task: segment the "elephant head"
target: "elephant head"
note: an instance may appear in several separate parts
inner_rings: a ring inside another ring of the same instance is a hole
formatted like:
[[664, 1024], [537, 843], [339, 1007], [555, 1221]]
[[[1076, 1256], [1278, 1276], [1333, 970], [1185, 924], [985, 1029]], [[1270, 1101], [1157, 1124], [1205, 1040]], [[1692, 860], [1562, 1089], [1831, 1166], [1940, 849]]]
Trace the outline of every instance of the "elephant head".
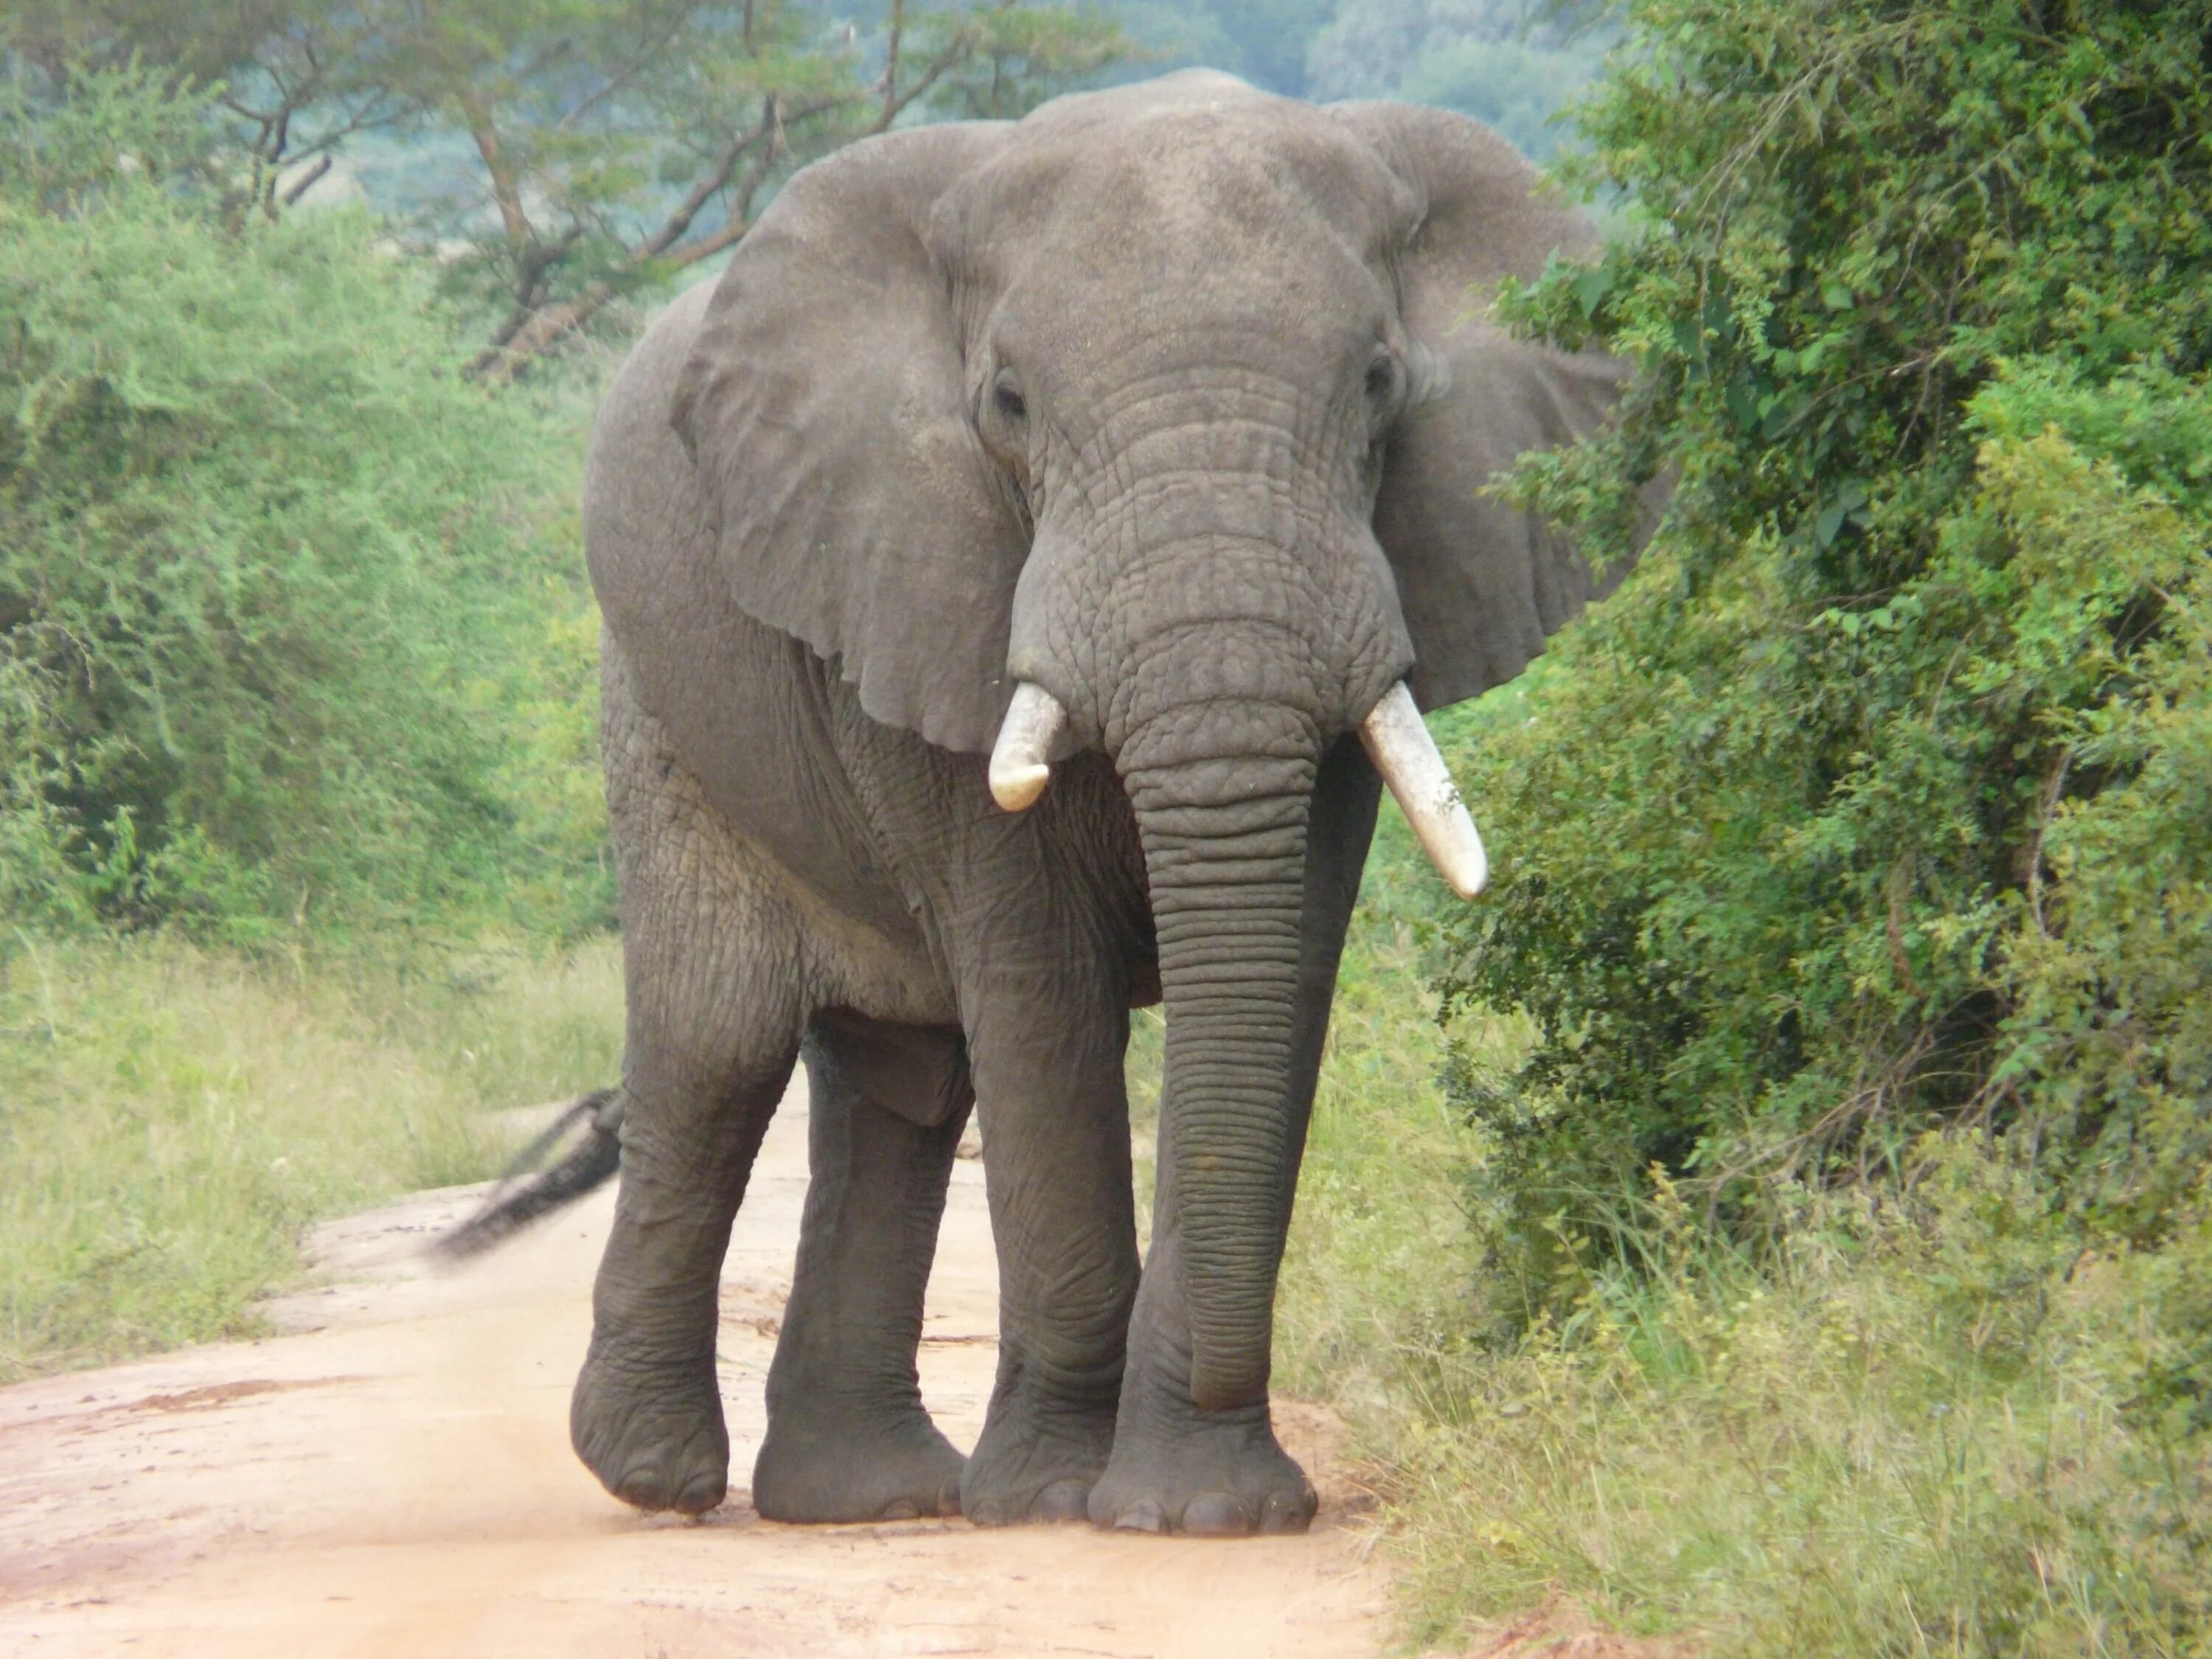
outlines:
[[677, 393], [674, 418], [718, 513], [719, 556], [739, 605], [838, 664], [869, 714], [955, 750], [993, 754], [991, 784], [1010, 810], [1036, 799], [1054, 761], [1087, 747], [1110, 754], [1130, 796], [1146, 858], [1168, 1024], [1164, 1112], [1181, 1206], [1197, 1401], [1220, 1409], [1263, 1396], [1292, 1126], [1290, 1090], [1308, 810], [1321, 757], [1342, 734], [1358, 731], [1455, 886], [1480, 887], [1482, 850], [1416, 714], [1510, 678], [1590, 594], [1589, 573], [1538, 524], [1480, 493], [1492, 472], [1526, 448], [1564, 442], [1601, 419], [1617, 386], [1613, 366], [1510, 341], [1480, 318], [1482, 289], [1590, 240], [1582, 220], [1537, 198], [1528, 164], [1486, 127], [1442, 112], [1374, 103], [1315, 109], [1206, 72], [1054, 102], [1021, 122], [924, 127], [856, 144], [795, 177], [740, 246], [711, 305]]

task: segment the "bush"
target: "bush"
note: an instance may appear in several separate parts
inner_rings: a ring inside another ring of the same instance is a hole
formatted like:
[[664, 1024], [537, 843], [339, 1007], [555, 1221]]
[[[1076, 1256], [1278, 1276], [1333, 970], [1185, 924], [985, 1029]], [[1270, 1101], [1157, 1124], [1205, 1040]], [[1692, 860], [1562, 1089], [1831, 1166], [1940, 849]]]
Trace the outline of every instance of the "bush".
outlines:
[[462, 384], [453, 336], [416, 268], [379, 252], [370, 221], [348, 213], [234, 217], [206, 179], [222, 175], [195, 94], [167, 95], [131, 70], [76, 77], [43, 103], [17, 89], [1, 113], [0, 362], [0, 908], [44, 924], [173, 922], [251, 943], [312, 915], [331, 932], [495, 911], [560, 932], [605, 919], [609, 907], [588, 737], [594, 636], [568, 498], [581, 426], [571, 414], [490, 397]]
[[[2212, 813], [2207, 813], [2212, 317], [2212, 8], [2197, 0], [2118, 8], [1977, 0], [1638, 0], [1632, 49], [1579, 118], [1594, 152], [1569, 174], [1632, 199], [1632, 228], [1588, 268], [1560, 264], [1506, 303], [1517, 322], [1569, 343], [1601, 342], [1643, 366], [1618, 432], [1523, 466], [1513, 490], [1567, 522], [1601, 559], [1626, 552], [1633, 489], [1663, 464], [1677, 480], [1665, 523], [1637, 575], [1567, 640], [1526, 724], [1461, 752], [1462, 775], [1505, 850], [1495, 902], [1457, 927], [1449, 995], [1527, 1008], [1541, 1035], [1517, 1075], [1460, 1067], [1458, 1097], [1499, 1141], [1489, 1177], [1500, 1261], [1522, 1273], [1524, 1308], [1644, 1224], [1654, 1163], [1740, 1238], [1786, 1231], [1802, 1184], [1912, 1176], [1929, 1126], [1990, 1133], [2027, 1158], [2087, 1238], [2142, 1249], [2203, 1221], [2212, 1085]], [[2212, 1373], [2188, 1382], [2201, 1413]]]

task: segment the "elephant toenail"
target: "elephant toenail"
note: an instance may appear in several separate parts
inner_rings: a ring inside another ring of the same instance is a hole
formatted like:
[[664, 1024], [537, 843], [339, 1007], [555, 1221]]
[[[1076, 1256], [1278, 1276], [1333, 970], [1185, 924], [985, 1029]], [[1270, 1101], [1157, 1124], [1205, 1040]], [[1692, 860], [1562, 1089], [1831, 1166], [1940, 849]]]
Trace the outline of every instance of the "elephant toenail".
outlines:
[[1186, 1534], [1201, 1536], [1243, 1536], [1251, 1532], [1251, 1520], [1243, 1504], [1231, 1493], [1208, 1492], [1191, 1499], [1186, 1508], [1182, 1528]]
[[1310, 1492], [1297, 1494], [1279, 1491], [1269, 1495], [1261, 1517], [1260, 1529], [1262, 1533], [1273, 1534], [1302, 1533], [1306, 1530], [1316, 1505], [1315, 1495]]
[[962, 1513], [959, 1476], [956, 1475], [948, 1478], [942, 1485], [938, 1494], [936, 1512], [939, 1516], [951, 1517], [959, 1516]]
[[918, 1506], [911, 1499], [901, 1498], [891, 1501], [881, 1512], [878, 1518], [884, 1521], [908, 1521], [919, 1518]]
[[719, 1475], [707, 1474], [695, 1477], [677, 1497], [672, 1507], [680, 1513], [692, 1516], [702, 1515], [716, 1507], [722, 1502], [726, 1492], [726, 1478]]
[[1070, 1479], [1054, 1482], [1038, 1494], [1030, 1508], [1030, 1520], [1041, 1522], [1062, 1522], [1085, 1520], [1088, 1513], [1089, 1487], [1084, 1481]]
[[1115, 1529], [1159, 1534], [1165, 1529], [1164, 1514], [1158, 1504], [1149, 1499], [1139, 1501], [1121, 1513], [1114, 1522]]

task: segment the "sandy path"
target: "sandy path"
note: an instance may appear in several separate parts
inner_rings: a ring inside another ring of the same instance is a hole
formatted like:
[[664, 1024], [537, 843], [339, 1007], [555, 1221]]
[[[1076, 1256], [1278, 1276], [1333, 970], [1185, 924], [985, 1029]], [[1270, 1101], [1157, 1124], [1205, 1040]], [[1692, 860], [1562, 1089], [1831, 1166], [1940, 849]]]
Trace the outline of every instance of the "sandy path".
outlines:
[[[566, 1445], [568, 1392], [588, 1334], [588, 1287], [612, 1204], [608, 1194], [457, 1273], [428, 1271], [415, 1253], [425, 1233], [466, 1209], [474, 1190], [422, 1197], [325, 1229], [318, 1243], [327, 1285], [275, 1305], [281, 1335], [0, 1389], [0, 1655], [542, 1656], [841, 1655], [1348, 1656], [1377, 1653], [1384, 1638], [1383, 1584], [1328, 1462], [1325, 1418], [1279, 1407], [1284, 1437], [1322, 1485], [1322, 1516], [1308, 1538], [1228, 1543], [1102, 1535], [1080, 1528], [982, 1531], [957, 1521], [803, 1529], [761, 1522], [742, 1492], [700, 1523], [639, 1516], [603, 1494]], [[804, 1090], [796, 1090], [769, 1135], [725, 1273], [721, 1341], [735, 1482], [744, 1481], [763, 1428], [761, 1391], [788, 1279], [805, 1181]], [[929, 1407], [956, 1443], [973, 1443], [994, 1366], [995, 1279], [979, 1166], [957, 1165], [930, 1304], [921, 1369]]]

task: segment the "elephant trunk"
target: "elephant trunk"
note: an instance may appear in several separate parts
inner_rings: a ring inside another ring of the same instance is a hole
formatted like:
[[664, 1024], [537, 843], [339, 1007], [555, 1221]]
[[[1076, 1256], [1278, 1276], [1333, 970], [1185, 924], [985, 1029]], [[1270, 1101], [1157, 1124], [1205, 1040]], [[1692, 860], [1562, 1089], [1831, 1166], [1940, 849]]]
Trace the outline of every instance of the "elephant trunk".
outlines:
[[1167, 1028], [1162, 1103], [1164, 1149], [1170, 1164], [1192, 1337], [1192, 1396], [1203, 1409], [1224, 1410], [1267, 1397], [1273, 1291], [1288, 1212], [1287, 1191], [1298, 1152], [1290, 1097], [1298, 1005], [1306, 837], [1318, 746], [1304, 730], [1230, 758], [1155, 758], [1134, 743], [1121, 759], [1142, 836], [1157, 932]]

